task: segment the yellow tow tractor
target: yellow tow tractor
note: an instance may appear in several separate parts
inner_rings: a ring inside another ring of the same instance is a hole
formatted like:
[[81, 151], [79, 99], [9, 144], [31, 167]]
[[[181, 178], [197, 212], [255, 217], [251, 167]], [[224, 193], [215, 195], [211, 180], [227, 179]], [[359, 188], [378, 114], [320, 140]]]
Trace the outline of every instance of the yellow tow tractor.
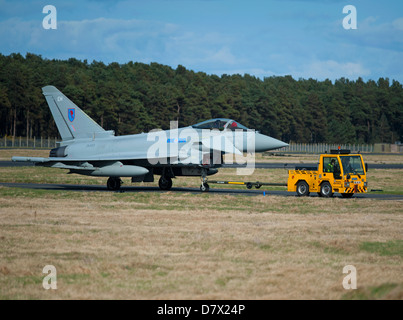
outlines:
[[295, 170], [289, 170], [288, 182], [287, 187], [289, 192], [296, 192], [298, 196], [307, 196], [312, 192], [317, 192], [320, 197], [331, 197], [336, 192], [340, 193], [345, 198], [350, 198], [356, 193], [367, 193], [367, 184], [366, 173], [369, 167], [364, 162], [361, 154], [350, 154], [350, 150], [331, 150], [330, 154], [325, 153], [320, 155], [318, 167], [311, 168], [309, 167], [296, 167]]

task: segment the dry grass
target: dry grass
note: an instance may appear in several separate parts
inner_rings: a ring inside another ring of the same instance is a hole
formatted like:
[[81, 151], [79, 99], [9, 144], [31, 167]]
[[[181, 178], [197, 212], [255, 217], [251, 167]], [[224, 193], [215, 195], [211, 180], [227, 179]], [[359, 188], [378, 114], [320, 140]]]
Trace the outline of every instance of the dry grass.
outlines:
[[[403, 299], [402, 251], [403, 203], [399, 201], [385, 201], [350, 199], [336, 199], [226, 196], [210, 194], [124, 193], [54, 192], [45, 193], [15, 189], [0, 188], [0, 298], [5, 299], [331, 299], [349, 298], [352, 293], [342, 288], [343, 272], [344, 265], [355, 265], [358, 276], [358, 292], [371, 293], [375, 287], [391, 286], [380, 299]], [[58, 290], [44, 290], [42, 286], [42, 268], [49, 263], [57, 268]], [[392, 244], [392, 255], [375, 250], [369, 251], [361, 246], [366, 243]]]
[[395, 169], [373, 169], [368, 171], [367, 180], [369, 183], [369, 190], [374, 189], [380, 189], [387, 193], [392, 193], [403, 194], [403, 170], [399, 169], [393, 170]]
[[[0, 187], [0, 299], [403, 299], [403, 277], [402, 270], [403, 248], [403, 202], [394, 200], [304, 198], [268, 196], [241, 196], [214, 194], [161, 193], [56, 191]], [[92, 183], [105, 184], [105, 179], [68, 175], [62, 170], [43, 168], [0, 168], [0, 182]], [[401, 180], [403, 170], [370, 170], [370, 188], [389, 188], [402, 192]], [[244, 178], [251, 181], [284, 182], [287, 171], [257, 169], [254, 175]], [[43, 267], [50, 264], [57, 268], [58, 290], [46, 290], [42, 288]], [[357, 270], [357, 290], [350, 291], [343, 288], [343, 268], [347, 265], [354, 265]], [[174, 181], [175, 186], [198, 186], [199, 178], [179, 178]], [[226, 169], [210, 179], [234, 179], [235, 169]]]
[[48, 157], [49, 155], [50, 150], [46, 149], [0, 149], [0, 161], [10, 161], [13, 155], [14, 156], [22, 156], [41, 157]]

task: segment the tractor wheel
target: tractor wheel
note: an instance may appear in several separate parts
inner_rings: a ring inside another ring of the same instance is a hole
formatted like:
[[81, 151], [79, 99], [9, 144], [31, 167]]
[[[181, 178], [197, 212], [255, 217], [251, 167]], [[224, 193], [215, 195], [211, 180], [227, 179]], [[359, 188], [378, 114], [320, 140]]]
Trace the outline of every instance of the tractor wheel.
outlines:
[[320, 189], [320, 193], [322, 197], [329, 197], [333, 196], [332, 187], [330, 183], [326, 181], [322, 183]]
[[308, 196], [310, 192], [309, 191], [309, 186], [306, 181], [299, 181], [297, 184], [297, 195], [300, 196]]

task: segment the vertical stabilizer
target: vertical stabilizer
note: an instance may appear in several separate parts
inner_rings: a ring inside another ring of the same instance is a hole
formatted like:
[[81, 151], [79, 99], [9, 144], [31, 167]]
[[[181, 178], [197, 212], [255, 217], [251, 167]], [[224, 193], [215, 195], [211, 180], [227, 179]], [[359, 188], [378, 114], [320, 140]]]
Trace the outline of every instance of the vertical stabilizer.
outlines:
[[51, 111], [56, 124], [62, 139], [64, 141], [75, 139], [102, 137], [113, 135], [114, 132], [106, 131], [93, 120], [76, 105], [62, 93], [58, 89], [53, 86], [44, 86], [42, 90]]

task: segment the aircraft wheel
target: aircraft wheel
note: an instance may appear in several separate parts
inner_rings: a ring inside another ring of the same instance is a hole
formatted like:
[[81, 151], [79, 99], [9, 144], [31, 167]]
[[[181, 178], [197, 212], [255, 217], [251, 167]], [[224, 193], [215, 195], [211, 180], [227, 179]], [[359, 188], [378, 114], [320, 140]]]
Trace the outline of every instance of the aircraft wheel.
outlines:
[[120, 189], [121, 185], [122, 182], [120, 178], [114, 177], [110, 177], [107, 181], [107, 186], [108, 190], [110, 190], [115, 191]]
[[200, 190], [203, 192], [207, 192], [209, 191], [209, 187], [208, 183], [202, 183], [201, 187], [200, 185]]
[[297, 189], [296, 187], [297, 195], [300, 196], [308, 196], [310, 192], [309, 191], [309, 186], [306, 181], [299, 181], [297, 184]]
[[321, 184], [320, 191], [322, 197], [331, 197], [333, 195], [332, 190], [331, 184], [328, 182], [326, 181]]
[[159, 180], [159, 188], [162, 190], [167, 190], [171, 189], [172, 185], [172, 179], [161, 176]]

